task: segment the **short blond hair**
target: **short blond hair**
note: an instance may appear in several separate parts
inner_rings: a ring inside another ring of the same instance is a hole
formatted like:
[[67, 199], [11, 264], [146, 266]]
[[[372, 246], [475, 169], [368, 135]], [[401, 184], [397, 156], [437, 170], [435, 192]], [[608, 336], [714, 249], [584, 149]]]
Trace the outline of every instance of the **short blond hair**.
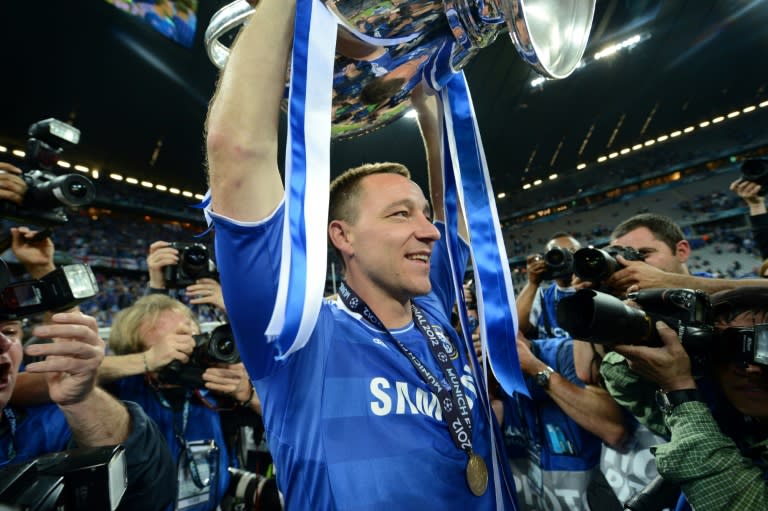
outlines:
[[[366, 164], [346, 170], [331, 182], [329, 196], [329, 215], [328, 222], [336, 220], [342, 220], [351, 224], [356, 223], [359, 213], [359, 201], [362, 179], [368, 176], [376, 174], [396, 174], [411, 180], [411, 175], [408, 168], [401, 164], [392, 162], [379, 162]], [[334, 247], [337, 257], [343, 266], [344, 262], [339, 251]]]
[[116, 316], [111, 327], [109, 337], [109, 348], [116, 355], [122, 355], [136, 353], [145, 351], [142, 340], [142, 326], [152, 326], [162, 312], [169, 311], [176, 311], [182, 313], [199, 326], [197, 319], [189, 307], [178, 300], [162, 294], [151, 294], [141, 298], [132, 305], [120, 311]]

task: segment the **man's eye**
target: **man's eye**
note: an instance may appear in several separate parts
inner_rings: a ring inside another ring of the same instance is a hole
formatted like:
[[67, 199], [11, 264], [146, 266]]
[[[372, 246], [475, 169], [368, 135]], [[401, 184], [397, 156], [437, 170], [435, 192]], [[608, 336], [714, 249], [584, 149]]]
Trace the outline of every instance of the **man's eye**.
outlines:
[[7, 329], [3, 329], [2, 332], [7, 337], [15, 339], [19, 337], [19, 331], [16, 329], [11, 328]]
[[392, 216], [398, 216], [407, 217], [409, 216], [409, 212], [406, 210], [400, 210], [402, 211], [398, 211], [394, 212]]

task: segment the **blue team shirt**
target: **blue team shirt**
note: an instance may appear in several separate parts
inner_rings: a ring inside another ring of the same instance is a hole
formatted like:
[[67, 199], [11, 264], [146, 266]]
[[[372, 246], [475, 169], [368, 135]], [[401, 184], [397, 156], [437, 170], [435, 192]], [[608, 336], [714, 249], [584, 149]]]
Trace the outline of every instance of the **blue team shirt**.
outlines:
[[[495, 493], [499, 492], [500, 509], [514, 509], [512, 483], [502, 483], [503, 488], [494, 488], [490, 420], [477, 398], [478, 390], [463, 349], [454, 362], [472, 405], [474, 450], [485, 459], [490, 473], [489, 489], [479, 498], [470, 493], [465, 478], [466, 454], [454, 445], [435, 395], [384, 331], [378, 330], [336, 301], [323, 302], [316, 326], [307, 345], [285, 358], [275, 358], [289, 347], [266, 343], [263, 333], [271, 314], [278, 281], [284, 208], [282, 204], [271, 217], [260, 223], [237, 223], [216, 216], [216, 252], [227, 309], [240, 351], [263, 405], [264, 421], [281, 491], [286, 495], [286, 509], [423, 510], [497, 510]], [[459, 347], [447, 313], [453, 302], [445, 244], [436, 242], [432, 256], [432, 293], [414, 300], [432, 322]], [[420, 332], [412, 323], [391, 332], [437, 375], [443, 375]]]
[[67, 448], [71, 439], [71, 432], [64, 416], [58, 406], [52, 404], [27, 408], [21, 411], [13, 410], [17, 421], [15, 434], [11, 436], [10, 431], [0, 437], [0, 466], [7, 464], [24, 462], [46, 453], [57, 452]]
[[531, 308], [529, 319], [531, 325], [535, 328], [537, 333], [536, 338], [541, 339], [561, 337], [571, 337], [567, 331], [560, 327], [557, 321], [557, 304], [563, 298], [575, 294], [576, 290], [574, 287], [563, 288], [557, 285], [557, 283], [552, 283], [550, 286], [539, 288]]
[[[155, 391], [145, 382], [144, 375], [137, 375], [118, 380], [110, 384], [110, 390], [121, 399], [136, 402], [156, 424], [163, 435], [182, 481], [177, 481], [180, 486], [186, 485], [190, 489], [179, 492], [183, 498], [177, 505], [186, 511], [215, 510], [226, 493], [230, 482], [230, 476], [227, 469], [232, 462], [222, 428], [220, 416], [216, 410], [206, 406], [194, 395], [190, 397], [189, 413], [185, 424], [183, 409], [175, 411], [162, 402]], [[203, 445], [215, 447], [210, 456], [203, 456], [199, 463], [203, 481], [207, 473], [212, 472], [211, 482], [205, 494], [196, 498], [188, 494], [196, 491], [188, 481], [189, 468], [183, 448], [177, 436], [177, 432], [196, 449], [204, 449]], [[217, 401], [211, 396], [205, 397], [215, 405]]]

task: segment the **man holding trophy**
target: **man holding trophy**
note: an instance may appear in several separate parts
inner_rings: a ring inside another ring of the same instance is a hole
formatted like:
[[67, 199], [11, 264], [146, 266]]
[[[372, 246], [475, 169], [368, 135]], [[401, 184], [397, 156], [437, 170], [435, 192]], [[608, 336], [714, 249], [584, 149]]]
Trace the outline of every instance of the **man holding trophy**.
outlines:
[[[333, 72], [333, 40], [350, 42], [349, 24], [378, 2], [321, 2], [317, 0], [247, 0], [257, 7], [253, 15], [244, 0], [232, 3], [233, 20], [251, 16], [232, 47], [208, 114], [207, 139], [210, 197], [205, 204], [207, 216], [215, 226], [217, 259], [225, 302], [241, 354], [263, 404], [264, 421], [287, 509], [384, 509], [515, 510], [515, 491], [485, 387], [485, 376], [467, 339], [460, 339], [451, 326], [450, 312], [458, 298], [464, 324], [461, 282], [470, 250], [463, 211], [480, 261], [474, 261], [481, 307], [481, 329], [500, 381], [509, 392], [524, 388], [514, 345], [514, 300], [489, 178], [463, 75], [454, 73], [481, 47], [491, 44], [505, 20], [512, 31], [526, 22], [515, 0], [457, 1], [450, 10], [436, 2], [412, 1], [428, 10], [410, 25], [425, 28], [428, 20], [441, 19], [438, 39], [423, 41], [434, 31], [389, 33], [385, 41], [372, 29], [354, 36], [366, 45], [409, 48], [432, 43], [429, 59], [417, 61], [430, 89], [440, 90], [440, 103], [421, 82], [411, 93], [426, 146], [432, 207], [405, 167], [394, 163], [373, 163], [346, 171], [327, 187]], [[335, 300], [321, 301], [325, 248], [317, 243], [328, 210], [327, 236], [343, 264], [345, 279]], [[277, 166], [278, 123], [291, 55], [285, 190]], [[573, 0], [587, 29], [582, 38], [567, 38], [581, 48], [568, 73], [582, 55], [595, 2]], [[512, 35], [521, 55], [538, 69], [542, 67], [528, 33]], [[383, 104], [396, 109], [411, 89], [396, 91], [397, 102], [382, 95], [364, 107], [375, 121]], [[213, 61], [223, 67], [221, 45], [215, 42], [207, 48]], [[383, 1], [377, 10], [391, 11], [387, 19], [404, 6]], [[334, 89], [334, 109], [348, 99]], [[208, 27], [207, 45], [219, 32]], [[555, 17], [560, 1], [547, 5]], [[559, 78], [561, 68], [544, 73]]]
[[[264, 333], [277, 292], [284, 191], [277, 165], [278, 118], [293, 31], [294, 1], [263, 0], [237, 39], [210, 108], [207, 129], [209, 172], [218, 264], [229, 314], [246, 365], [264, 404], [264, 420], [287, 509], [514, 509], [514, 488], [494, 449], [501, 441], [476, 394], [485, 391], [471, 373], [467, 356], [451, 326], [450, 313], [454, 300], [440, 223], [433, 224], [429, 202], [401, 164], [375, 164], [348, 171], [332, 185], [329, 238], [344, 262], [346, 281], [336, 301], [322, 303], [318, 319], [306, 345], [286, 355], [287, 347], [268, 342]], [[437, 117], [436, 98], [421, 97], [417, 103], [429, 151], [434, 151]], [[442, 184], [432, 180], [433, 194]], [[441, 169], [430, 168], [433, 179]]]

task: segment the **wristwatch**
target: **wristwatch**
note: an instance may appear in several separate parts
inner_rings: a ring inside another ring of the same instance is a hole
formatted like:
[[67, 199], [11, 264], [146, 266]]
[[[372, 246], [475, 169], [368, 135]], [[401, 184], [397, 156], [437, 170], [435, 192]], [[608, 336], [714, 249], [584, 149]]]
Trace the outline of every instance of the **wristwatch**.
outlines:
[[692, 389], [685, 389], [666, 392], [659, 390], [656, 393], [656, 402], [662, 412], [666, 415], [671, 414], [675, 407], [683, 403], [693, 401], [704, 401], [698, 389], [694, 388]]
[[551, 376], [555, 371], [551, 367], [547, 366], [544, 370], [538, 372], [535, 376], [535, 382], [541, 387], [548, 390]]

